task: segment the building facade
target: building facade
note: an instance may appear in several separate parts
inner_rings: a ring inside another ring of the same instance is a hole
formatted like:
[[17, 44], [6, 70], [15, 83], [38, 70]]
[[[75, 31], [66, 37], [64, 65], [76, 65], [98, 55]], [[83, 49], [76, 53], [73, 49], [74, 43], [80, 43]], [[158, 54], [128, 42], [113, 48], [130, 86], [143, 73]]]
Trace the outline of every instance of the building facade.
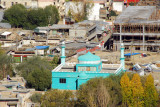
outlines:
[[[87, 13], [89, 13], [87, 17], [89, 21], [90, 20], [99, 20], [106, 19], [109, 15], [109, 10], [111, 6], [112, 2], [112, 0], [94, 0], [90, 2], [91, 4], [90, 8], [88, 10], [89, 12]], [[70, 1], [71, 2], [66, 2], [65, 13], [66, 17], [68, 14], [69, 10], [72, 11], [74, 11], [74, 13], [77, 13], [82, 11], [80, 10], [84, 8], [84, 2], [88, 3], [89, 0], [87, 1], [88, 0], [84, 1], [82, 0], [81, 2], [77, 3]]]
[[1, 8], [9, 8], [14, 5], [17, 4], [21, 4], [25, 6], [25, 7], [32, 8], [37, 8], [38, 5], [37, 0], [1, 0], [0, 4], [1, 6]]
[[120, 49], [120, 43], [124, 43], [126, 51], [127, 50], [131, 50], [129, 49], [135, 50], [154, 51], [158, 51], [160, 48], [159, 39], [160, 41], [160, 21], [158, 20], [159, 18], [159, 13], [157, 10], [156, 6], [129, 6], [129, 7], [125, 9], [125, 11], [120, 14], [116, 19], [114, 23], [115, 26], [113, 36], [113, 50], [117, 51], [118, 50]]
[[102, 62], [99, 56], [93, 55], [93, 54], [89, 52], [86, 54], [78, 57], [78, 63], [66, 63], [65, 60], [65, 45], [63, 41], [62, 43], [62, 49], [61, 64], [58, 66], [53, 70], [52, 71], [52, 89], [59, 89], [72, 90], [76, 90], [80, 87], [79, 86], [91, 79], [97, 77], [107, 77], [112, 74], [118, 74], [124, 71], [125, 67], [124, 69], [124, 47], [121, 48], [121, 64], [102, 64]]
[[113, 5], [113, 10], [118, 12], [122, 12], [125, 8], [124, 4], [124, 0], [113, 0], [113, 4], [112, 7]]

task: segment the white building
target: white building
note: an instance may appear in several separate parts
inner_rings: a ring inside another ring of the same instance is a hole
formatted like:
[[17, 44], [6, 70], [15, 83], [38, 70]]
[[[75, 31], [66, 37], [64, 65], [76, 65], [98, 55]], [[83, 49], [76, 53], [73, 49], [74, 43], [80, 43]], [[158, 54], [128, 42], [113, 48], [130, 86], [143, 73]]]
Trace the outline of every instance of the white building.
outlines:
[[92, 9], [90, 10], [89, 11], [88, 20], [99, 20], [100, 19], [99, 15], [100, 17], [100, 8], [104, 8], [104, 6], [99, 3], [94, 3], [94, 5]]
[[123, 11], [125, 7], [124, 6], [124, 0], [113, 0], [113, 10], [118, 12], [122, 12]]
[[[93, 2], [93, 6], [91, 6], [91, 8], [87, 11], [89, 11], [88, 14], [89, 12], [88, 16], [88, 20], [101, 20], [100, 14], [102, 13], [99, 11], [104, 10], [103, 14], [106, 15], [102, 18], [106, 19], [108, 13], [109, 14], [108, 10], [109, 8], [110, 3], [109, 2], [111, 1], [107, 0], [109, 1], [105, 0], [94, 0]], [[76, 12], [80, 12], [82, 8], [83, 10], [84, 6], [83, 8], [83, 2], [77, 2], [79, 3], [71, 2], [66, 2], [65, 9], [65, 14], [67, 17], [69, 9], [72, 11], [74, 11], [76, 14]]]

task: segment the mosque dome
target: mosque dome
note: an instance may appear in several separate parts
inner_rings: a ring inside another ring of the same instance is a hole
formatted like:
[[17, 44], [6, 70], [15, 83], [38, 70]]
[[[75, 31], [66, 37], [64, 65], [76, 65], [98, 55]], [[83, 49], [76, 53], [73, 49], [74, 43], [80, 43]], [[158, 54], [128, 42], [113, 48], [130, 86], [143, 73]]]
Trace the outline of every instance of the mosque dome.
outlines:
[[80, 62], [83, 61], [87, 62], [85, 61], [100, 61], [100, 57], [92, 54], [92, 53], [89, 52], [86, 54], [78, 57], [78, 61]]

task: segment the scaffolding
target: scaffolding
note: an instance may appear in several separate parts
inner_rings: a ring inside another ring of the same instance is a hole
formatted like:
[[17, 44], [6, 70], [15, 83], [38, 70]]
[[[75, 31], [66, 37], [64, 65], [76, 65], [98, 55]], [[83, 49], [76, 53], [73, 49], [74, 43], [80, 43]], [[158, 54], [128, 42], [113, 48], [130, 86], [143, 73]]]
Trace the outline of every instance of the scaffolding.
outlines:
[[[135, 50], [144, 50], [142, 51], [150, 50], [154, 50], [158, 51], [160, 48], [160, 10], [156, 6], [130, 6], [119, 16], [117, 18], [114, 24], [115, 28], [114, 27], [113, 40], [114, 40], [113, 45], [117, 46], [115, 48], [117, 51], [118, 49], [118, 44], [123, 42], [127, 49], [132, 47], [132, 44], [135, 48]], [[154, 2], [150, 3], [155, 5], [155, 2], [158, 4], [156, 1], [158, 0], [153, 0]], [[142, 0], [139, 2], [142, 4], [144, 0]]]

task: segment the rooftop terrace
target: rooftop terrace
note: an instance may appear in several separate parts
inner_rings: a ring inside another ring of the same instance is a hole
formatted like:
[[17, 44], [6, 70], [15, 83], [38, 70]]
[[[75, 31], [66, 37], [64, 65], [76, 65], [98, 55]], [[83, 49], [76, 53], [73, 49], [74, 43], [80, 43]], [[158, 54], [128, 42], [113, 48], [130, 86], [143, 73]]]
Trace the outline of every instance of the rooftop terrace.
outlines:
[[[54, 72], [52, 71], [57, 72], [76, 72], [76, 63], [67, 63], [64, 65], [61, 64], [58, 66], [53, 70], [51, 71]], [[119, 67], [120, 69], [120, 64], [102, 64], [102, 71], [101, 69], [100, 73], [115, 73], [116, 72]]]

